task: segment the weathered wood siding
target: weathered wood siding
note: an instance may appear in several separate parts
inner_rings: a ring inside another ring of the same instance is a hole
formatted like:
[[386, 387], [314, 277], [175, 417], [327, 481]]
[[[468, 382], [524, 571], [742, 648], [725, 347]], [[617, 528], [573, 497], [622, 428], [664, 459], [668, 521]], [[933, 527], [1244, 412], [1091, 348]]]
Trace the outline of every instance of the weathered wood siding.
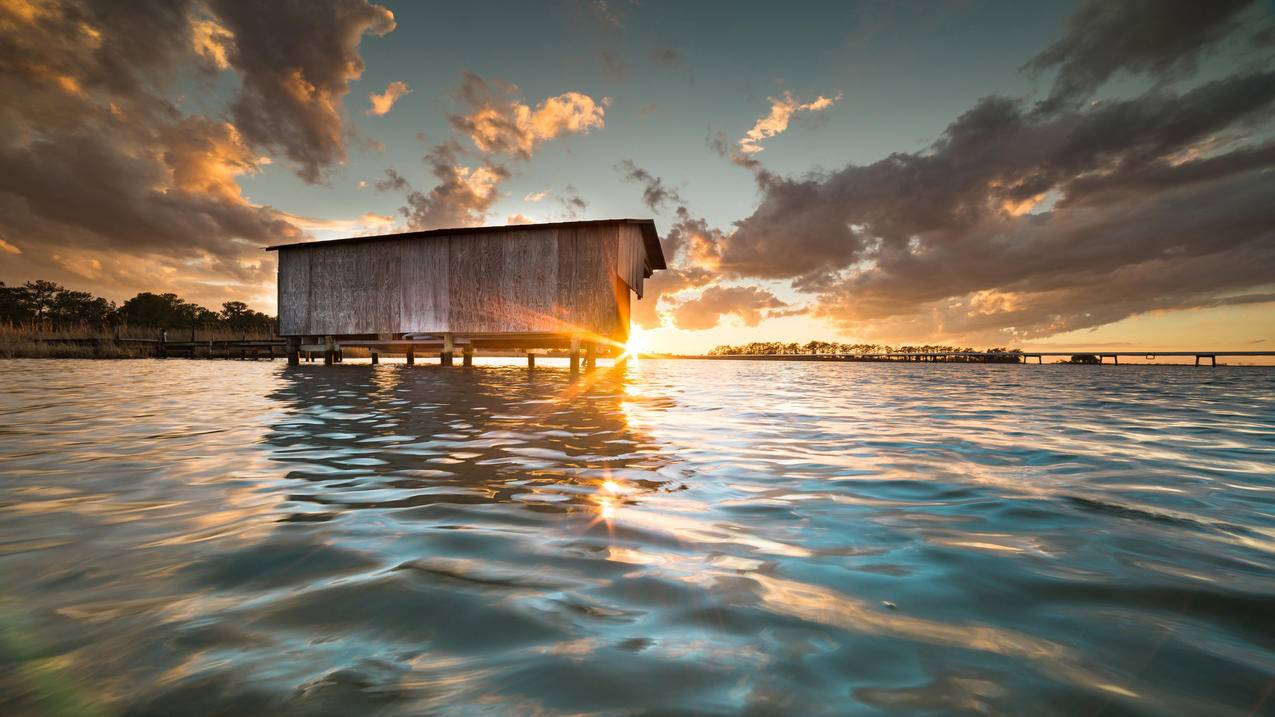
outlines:
[[621, 336], [627, 339], [627, 326], [619, 327], [619, 313], [614, 294], [614, 284], [617, 244], [614, 230], [582, 227], [558, 230], [558, 314], [563, 326], [559, 331], [573, 331], [584, 330], [621, 340]]
[[278, 330], [280, 335], [302, 335], [308, 332], [309, 324], [310, 251], [298, 248], [279, 250], [278, 263]]
[[387, 333], [399, 331], [401, 313], [400, 260], [401, 245], [396, 242], [370, 242], [358, 244], [317, 245], [311, 250], [308, 333], [318, 335], [337, 334]]
[[522, 332], [542, 332], [555, 330], [558, 279], [559, 273], [559, 250], [557, 230], [531, 230], [511, 236], [501, 243], [501, 283], [498, 304], [505, 331]]
[[418, 239], [406, 239], [401, 242], [400, 271], [401, 297], [401, 326], [397, 331], [403, 333], [428, 332], [448, 332], [450, 324], [449, 276], [450, 237], [443, 236]]
[[617, 226], [619, 246], [616, 269], [617, 274], [637, 295], [640, 300], [643, 295], [643, 284], [647, 271], [647, 264], [646, 253], [641, 230], [638, 226], [625, 224]]
[[512, 229], [500, 232], [292, 247], [280, 250], [279, 289], [280, 332], [284, 335], [419, 333], [495, 334], [504, 333], [591, 333], [627, 341], [630, 288], [640, 291], [647, 264], [640, 231], [614, 226], [585, 227]]

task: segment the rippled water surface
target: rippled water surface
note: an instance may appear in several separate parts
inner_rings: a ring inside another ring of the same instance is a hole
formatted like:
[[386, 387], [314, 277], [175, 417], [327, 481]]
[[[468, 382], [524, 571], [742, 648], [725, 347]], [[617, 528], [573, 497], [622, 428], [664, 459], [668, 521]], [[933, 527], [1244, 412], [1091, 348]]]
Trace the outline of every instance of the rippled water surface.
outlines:
[[1275, 370], [1251, 368], [841, 364], [655, 361], [574, 379], [561, 367], [352, 365], [286, 367], [274, 362], [140, 361], [0, 361], [0, 714], [776, 714], [1272, 714], [1275, 685]]

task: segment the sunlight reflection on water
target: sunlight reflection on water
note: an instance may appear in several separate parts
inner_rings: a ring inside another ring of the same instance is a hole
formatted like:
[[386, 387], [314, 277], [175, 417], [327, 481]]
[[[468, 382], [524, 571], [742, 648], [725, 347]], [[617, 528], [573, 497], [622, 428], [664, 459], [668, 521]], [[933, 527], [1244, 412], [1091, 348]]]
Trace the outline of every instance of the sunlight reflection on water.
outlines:
[[1275, 658], [1275, 372], [1270, 369], [838, 364], [652, 361], [575, 378], [557, 367], [315, 366], [170, 360], [117, 362], [5, 361], [0, 369], [0, 713], [200, 713], [575, 714], [832, 714], [909, 712], [1250, 714], [1268, 691]]

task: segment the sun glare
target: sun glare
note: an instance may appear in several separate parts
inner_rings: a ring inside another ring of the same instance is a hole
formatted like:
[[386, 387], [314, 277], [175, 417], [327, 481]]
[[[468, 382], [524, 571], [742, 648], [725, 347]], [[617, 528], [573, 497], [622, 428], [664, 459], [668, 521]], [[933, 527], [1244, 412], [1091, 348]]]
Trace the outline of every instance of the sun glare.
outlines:
[[641, 353], [649, 351], [650, 347], [650, 341], [645, 331], [638, 327], [631, 327], [628, 340], [624, 347], [624, 351], [625, 355], [631, 358], [637, 359]]

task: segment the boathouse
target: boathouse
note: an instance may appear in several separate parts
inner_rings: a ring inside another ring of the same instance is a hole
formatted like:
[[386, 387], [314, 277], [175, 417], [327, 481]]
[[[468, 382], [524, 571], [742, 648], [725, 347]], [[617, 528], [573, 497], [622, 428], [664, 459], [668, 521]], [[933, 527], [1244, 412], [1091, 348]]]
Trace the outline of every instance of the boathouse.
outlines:
[[628, 340], [631, 293], [642, 298], [644, 279], [667, 266], [653, 220], [617, 219], [503, 226], [444, 229], [271, 246], [266, 250], [278, 252], [278, 333], [289, 339], [289, 362], [298, 361], [298, 351], [320, 349], [329, 363], [342, 347], [357, 346], [371, 349], [374, 362], [379, 352], [405, 353], [410, 363], [416, 351], [438, 350], [447, 365], [456, 347], [462, 350], [467, 364], [475, 349], [570, 349], [573, 368], [582, 349], [590, 356], [608, 346], [622, 346]]

